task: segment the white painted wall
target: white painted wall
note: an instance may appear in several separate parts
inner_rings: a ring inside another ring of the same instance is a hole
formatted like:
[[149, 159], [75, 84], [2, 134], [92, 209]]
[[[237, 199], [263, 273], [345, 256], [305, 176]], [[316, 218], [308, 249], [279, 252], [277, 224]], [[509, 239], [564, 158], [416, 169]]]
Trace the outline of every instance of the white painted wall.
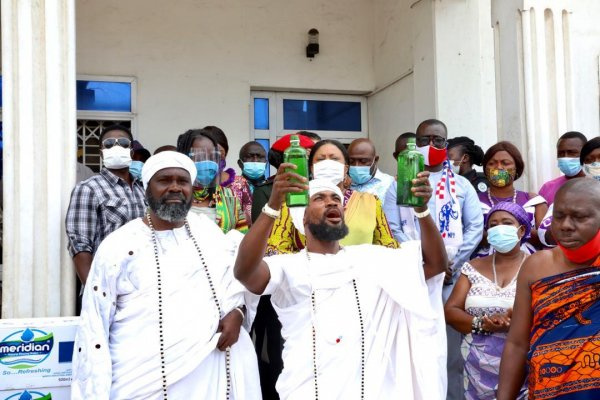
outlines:
[[435, 71], [438, 118], [445, 122], [448, 128], [449, 137], [468, 136], [484, 149], [497, 142], [496, 122], [493, 30], [489, 23], [491, 8], [490, 0], [445, 0], [435, 2]]
[[572, 12], [570, 20], [571, 24], [572, 73], [573, 77], [574, 90], [574, 121], [572, 129], [580, 131], [590, 138], [600, 135], [600, 95], [599, 88], [600, 74], [599, 70], [600, 44], [600, 2], [596, 0], [578, 0], [570, 2]]
[[569, 130], [580, 130], [590, 138], [599, 134], [598, 56], [600, 52], [600, 29], [596, 23], [600, 15], [600, 4], [594, 1], [582, 0], [493, 0], [492, 22], [496, 28], [496, 52], [497, 58], [499, 131], [501, 139], [514, 141], [520, 148], [526, 161], [525, 173], [519, 184], [523, 187], [535, 192], [545, 182], [559, 175], [555, 158], [555, 143], [561, 134]]
[[393, 161], [390, 156], [396, 137], [402, 132], [415, 130], [420, 121], [431, 118], [439, 118], [448, 125], [449, 137], [465, 135], [472, 138], [485, 149], [497, 141], [496, 124], [493, 31], [489, 23], [491, 8], [490, 0], [432, 0], [410, 1], [374, 0], [373, 47], [374, 77], [377, 90], [386, 86], [400, 77], [404, 78], [369, 98], [369, 135], [378, 148], [387, 150], [380, 164], [383, 169], [393, 170]]
[[369, 137], [374, 143], [380, 157], [379, 168], [391, 174], [395, 172], [395, 162], [392, 155], [397, 135], [407, 131], [414, 131], [415, 127], [414, 110], [415, 101], [412, 71], [413, 63], [412, 31], [414, 26], [411, 20], [413, 13], [410, 7], [411, 1], [405, 0], [373, 0], [373, 22], [372, 26], [374, 78], [375, 84], [375, 92], [368, 98], [369, 126]]
[[[249, 103], [251, 87], [369, 92], [374, 88], [371, 30], [372, 1], [362, 0], [185, 0], [174, 2], [155, 0], [77, 0], [77, 73], [87, 74], [136, 76], [138, 80], [138, 137], [145, 146], [152, 149], [165, 144], [174, 144], [178, 135], [189, 128], [216, 125], [225, 131], [230, 142], [229, 165], [233, 165], [242, 144], [249, 140]], [[312, 61], [306, 58], [307, 31], [316, 27], [320, 32], [320, 54]]]

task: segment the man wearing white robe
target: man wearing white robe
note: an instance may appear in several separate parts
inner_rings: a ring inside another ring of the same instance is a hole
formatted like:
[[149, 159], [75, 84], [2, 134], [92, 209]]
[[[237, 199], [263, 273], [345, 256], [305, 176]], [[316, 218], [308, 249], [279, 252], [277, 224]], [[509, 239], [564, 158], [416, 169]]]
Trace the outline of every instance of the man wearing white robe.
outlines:
[[[396, 250], [370, 245], [340, 247], [338, 240], [348, 232], [343, 220], [342, 195], [340, 189], [329, 182], [316, 180], [310, 182], [310, 202], [305, 212], [306, 249], [296, 254], [263, 257], [271, 227], [286, 194], [307, 189], [306, 180], [295, 173], [284, 171], [292, 164], [283, 164], [278, 171], [270, 200], [240, 245], [235, 267], [236, 277], [254, 294], [271, 294], [271, 300], [282, 324], [282, 335], [285, 340], [283, 355], [284, 367], [276, 386], [281, 399], [298, 400], [319, 399], [444, 399], [446, 392], [446, 345], [441, 298], [444, 270], [447, 260], [442, 239], [426, 208], [416, 208], [424, 237], [423, 252], [419, 242], [404, 243], [401, 249]], [[432, 192], [424, 172], [417, 181], [423, 185], [415, 188], [417, 196], [424, 197], [426, 203]]]
[[[109, 235], [101, 244], [95, 256], [83, 298], [82, 323], [77, 334], [74, 351], [72, 399], [162, 399], [165, 395], [162, 385], [165, 379], [168, 397], [174, 399], [225, 399], [229, 389], [231, 399], [260, 399], [256, 356], [247, 332], [239, 329], [243, 318], [243, 288], [233, 277], [232, 268], [234, 246], [216, 225], [205, 217], [186, 215], [191, 203], [192, 184], [196, 175], [195, 165], [188, 157], [176, 152], [164, 152], [150, 158], [143, 168], [142, 177], [149, 206], [147, 216], [132, 221]], [[159, 290], [153, 231], [156, 233], [161, 283]], [[186, 220], [206, 263], [208, 274], [184, 222]], [[226, 348], [230, 348], [230, 385], [227, 380]], [[164, 340], [164, 375], [161, 366], [161, 340]], [[212, 293], [211, 284], [217, 296], [218, 306]], [[162, 306], [161, 316], [158, 310], [159, 300]], [[162, 333], [158, 320], [162, 318]]]

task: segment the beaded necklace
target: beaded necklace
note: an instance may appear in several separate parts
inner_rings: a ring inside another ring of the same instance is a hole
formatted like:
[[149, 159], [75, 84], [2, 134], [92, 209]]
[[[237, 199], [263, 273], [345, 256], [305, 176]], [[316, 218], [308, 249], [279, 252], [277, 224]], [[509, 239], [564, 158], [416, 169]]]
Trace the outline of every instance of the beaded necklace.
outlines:
[[[158, 246], [158, 239], [149, 212], [146, 212], [146, 218], [151, 231], [153, 243], [155, 260], [157, 271], [158, 312], [159, 316], [158, 321], [159, 329], [161, 369], [163, 398], [167, 400], [167, 381], [165, 367], [165, 353], [163, 331], [163, 317], [162, 294], [162, 282]], [[186, 218], [184, 223], [186, 230], [194, 245], [198, 254], [207, 278], [213, 299], [220, 317], [222, 311], [210, 273], [203, 255], [192, 232]], [[231, 389], [230, 356], [230, 348], [228, 347], [225, 352], [226, 354], [226, 378], [227, 382], [226, 395], [226, 399], [229, 400]]]
[[[365, 338], [364, 323], [356, 280], [352, 278], [352, 282], [355, 295], [356, 303], [360, 326], [361, 340], [361, 400], [365, 399]], [[316, 331], [315, 324], [312, 322], [312, 345], [313, 367], [314, 380], [315, 400], [319, 400], [318, 377], [317, 357], [316, 346]], [[311, 302], [313, 313], [316, 316], [316, 307], [315, 292], [313, 288], [311, 292]], [[311, 260], [308, 250], [306, 250], [306, 256], [310, 264]]]
[[[487, 193], [488, 199], [490, 203], [490, 204], [492, 208], [495, 204], [493, 200], [492, 199], [491, 192], [490, 188], [488, 188]], [[512, 189], [514, 190], [513, 200], [512, 198], [512, 203], [516, 203], [517, 194], [517, 190], [516, 189]], [[498, 199], [497, 197], [496, 199]]]

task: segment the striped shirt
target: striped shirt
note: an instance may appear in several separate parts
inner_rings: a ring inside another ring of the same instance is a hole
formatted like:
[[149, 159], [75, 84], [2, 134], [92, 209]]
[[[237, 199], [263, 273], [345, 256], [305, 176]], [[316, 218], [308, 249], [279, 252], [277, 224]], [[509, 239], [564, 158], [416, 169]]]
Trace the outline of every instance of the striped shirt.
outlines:
[[66, 217], [66, 230], [68, 238], [68, 249], [72, 257], [81, 252], [95, 253], [99, 245], [105, 237], [129, 221], [143, 216], [146, 209], [144, 188], [139, 180], [134, 180], [132, 187], [124, 180], [118, 177], [104, 167], [100, 173], [76, 185], [72, 192], [69, 206]]

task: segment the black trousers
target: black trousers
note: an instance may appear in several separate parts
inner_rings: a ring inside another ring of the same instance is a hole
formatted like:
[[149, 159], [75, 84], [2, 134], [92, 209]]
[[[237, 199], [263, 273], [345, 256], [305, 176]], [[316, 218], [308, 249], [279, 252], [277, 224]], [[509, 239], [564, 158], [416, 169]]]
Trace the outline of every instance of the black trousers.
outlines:
[[282, 354], [283, 346], [283, 340], [281, 334], [281, 326], [276, 313], [270, 301], [270, 296], [262, 296], [260, 299], [255, 319], [251, 331], [251, 335], [254, 339], [256, 354], [257, 354], [262, 395], [264, 400], [279, 400], [279, 396], [276, 391], [275, 386], [277, 380], [283, 368]]

